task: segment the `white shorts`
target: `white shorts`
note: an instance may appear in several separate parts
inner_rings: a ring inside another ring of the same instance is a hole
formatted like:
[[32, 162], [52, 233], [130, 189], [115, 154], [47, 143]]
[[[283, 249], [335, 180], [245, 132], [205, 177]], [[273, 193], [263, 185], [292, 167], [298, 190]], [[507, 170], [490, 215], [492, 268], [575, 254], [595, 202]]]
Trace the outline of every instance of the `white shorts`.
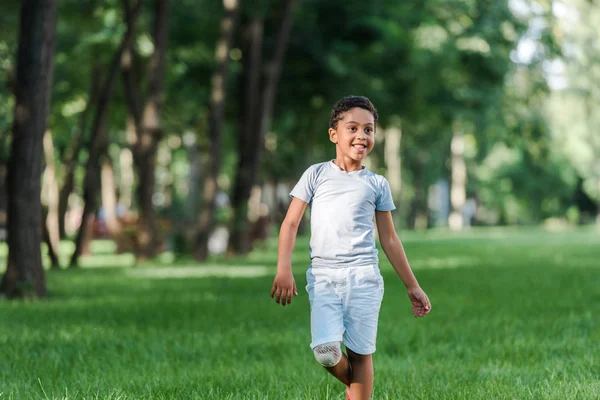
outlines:
[[306, 273], [307, 281], [306, 291], [308, 292], [311, 311], [311, 333], [312, 337], [311, 348], [330, 342], [343, 342], [347, 348], [358, 354], [371, 354], [375, 352], [378, 321], [379, 312], [384, 292], [384, 282], [377, 265], [370, 266], [335, 268], [309, 268]]

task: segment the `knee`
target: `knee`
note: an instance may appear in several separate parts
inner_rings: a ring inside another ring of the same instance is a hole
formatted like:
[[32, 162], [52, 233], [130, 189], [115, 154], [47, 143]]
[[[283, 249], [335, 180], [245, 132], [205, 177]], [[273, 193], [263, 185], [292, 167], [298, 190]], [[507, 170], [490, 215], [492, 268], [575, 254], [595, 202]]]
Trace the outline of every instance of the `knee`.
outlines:
[[316, 359], [319, 363], [325, 367], [332, 367], [338, 364], [342, 357], [342, 353], [341, 349], [340, 342], [331, 342], [316, 346], [313, 350]]

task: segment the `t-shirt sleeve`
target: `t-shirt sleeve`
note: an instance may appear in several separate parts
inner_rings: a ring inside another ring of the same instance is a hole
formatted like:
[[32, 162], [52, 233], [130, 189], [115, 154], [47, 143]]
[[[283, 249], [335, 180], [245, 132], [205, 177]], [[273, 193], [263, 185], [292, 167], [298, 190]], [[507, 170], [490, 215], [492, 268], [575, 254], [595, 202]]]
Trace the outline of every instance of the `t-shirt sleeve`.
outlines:
[[396, 209], [394, 204], [390, 187], [388, 180], [384, 177], [381, 177], [378, 194], [377, 193], [376, 208], [377, 211], [391, 211]]
[[295, 186], [290, 193], [291, 197], [297, 198], [307, 203], [310, 203], [314, 195], [315, 183], [316, 179], [316, 175], [314, 166], [311, 166], [305, 171]]

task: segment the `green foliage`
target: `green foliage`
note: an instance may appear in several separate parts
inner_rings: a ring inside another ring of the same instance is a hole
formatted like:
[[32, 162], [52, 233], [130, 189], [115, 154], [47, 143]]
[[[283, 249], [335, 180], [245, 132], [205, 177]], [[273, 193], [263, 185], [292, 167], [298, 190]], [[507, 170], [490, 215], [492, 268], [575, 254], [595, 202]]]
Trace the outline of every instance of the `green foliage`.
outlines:
[[15, 76], [17, 44], [18, 28], [18, 13], [19, 7], [17, 1], [8, 1], [3, 7], [3, 11], [0, 17], [0, 51], [0, 163], [6, 162], [9, 156], [10, 142], [10, 133], [12, 124], [14, 109], [14, 104], [13, 87]]
[[[54, 88], [52, 94], [52, 103], [49, 118], [49, 126], [52, 131], [55, 144], [60, 153], [65, 150], [80, 127], [81, 114], [90, 100], [90, 93], [94, 78], [94, 68], [99, 68], [99, 78], [104, 79], [107, 67], [119, 43], [125, 29], [123, 21], [122, 11], [118, 2], [100, 2], [90, 0], [82, 2], [62, 0], [59, 4], [57, 27], [57, 43], [54, 74]], [[114, 114], [119, 108], [113, 107], [110, 114], [110, 126], [124, 120], [121, 113]], [[88, 113], [87, 128], [91, 125], [92, 113]]]
[[[277, 306], [268, 295], [275, 263], [274, 241], [267, 248], [246, 258], [201, 265], [149, 265], [139, 268], [86, 268], [76, 271], [51, 271], [47, 276], [52, 299], [42, 302], [0, 303], [0, 312], [6, 322], [0, 325], [0, 343], [4, 344], [0, 367], [1, 390], [4, 398], [208, 399], [343, 399], [343, 387], [316, 364], [310, 348], [308, 301], [303, 289], [290, 307]], [[442, 232], [403, 235], [403, 241], [417, 276], [433, 303], [432, 313], [423, 319], [413, 319], [403, 286], [387, 262], [380, 263], [387, 287], [381, 312], [375, 366], [374, 399], [405, 399], [525, 398], [564, 399], [594, 398], [600, 389], [597, 379], [599, 371], [595, 357], [600, 341], [598, 320], [594, 316], [600, 311], [597, 261], [600, 256], [596, 232], [580, 230], [556, 233], [533, 230], [498, 229], [473, 231], [454, 237]], [[294, 255], [296, 282], [303, 288], [308, 242], [302, 238]], [[101, 250], [94, 242], [93, 251]]]
[[[571, 204], [576, 177], [583, 177], [587, 194], [597, 200], [599, 141], [593, 137], [599, 119], [593, 112], [599, 99], [597, 58], [597, 29], [594, 23], [599, 11], [596, 3], [579, 0], [569, 3], [543, 1], [499, 2], [484, 0], [433, 0], [400, 2], [392, 0], [305, 0], [298, 2], [277, 95], [271, 130], [266, 136], [266, 150], [262, 162], [261, 180], [293, 183], [308, 165], [334, 157], [334, 149], [327, 137], [329, 113], [333, 103], [346, 94], [368, 95], [380, 112], [379, 128], [398, 127], [402, 128], [402, 209], [412, 201], [419, 181], [425, 187], [449, 176], [448, 157], [453, 124], [459, 123], [471, 143], [467, 157], [469, 192], [478, 194], [487, 208], [507, 222], [539, 222], [545, 217], [564, 216]], [[125, 30], [121, 1], [66, 0], [59, 2], [55, 74], [49, 122], [56, 148], [57, 165], [80, 128], [82, 113], [89, 101], [95, 67], [101, 80]], [[212, 138], [207, 126], [211, 78], [215, 65], [215, 48], [224, 11], [222, 1], [183, 0], [170, 3], [168, 57], [161, 123], [166, 138], [192, 136], [203, 161]], [[19, 5], [13, 0], [3, 6], [0, 46], [0, 161], [7, 159], [14, 104], [10, 83], [14, 76]], [[224, 124], [221, 180], [226, 191], [235, 171], [239, 117], [244, 111], [239, 100], [241, 63], [244, 58], [239, 30], [230, 55], [231, 67]], [[189, 154], [179, 147], [172, 149], [173, 166], [156, 174], [170, 173], [170, 189], [173, 200], [158, 208], [161, 215], [184, 216], [190, 165]], [[280, 20], [280, 1], [264, 0], [242, 3], [242, 18], [264, 18], [264, 24], [263, 59], [268, 60], [274, 49], [276, 28]], [[138, 88], [146, 88], [152, 24], [151, 2], [145, 3], [137, 28], [135, 72]], [[109, 107], [108, 127], [114, 148], [129, 147], [126, 135], [127, 108], [120, 78]], [[568, 90], [551, 92], [547, 80], [558, 58], [562, 61], [569, 83]], [[380, 140], [371, 158], [379, 173], [386, 173]], [[494, 164], [497, 149], [506, 147], [514, 156], [501, 165]], [[529, 59], [519, 59], [524, 42], [536, 47]], [[84, 163], [88, 153], [84, 148], [78, 161]], [[87, 136], [93, 113], [89, 113], [85, 132]], [[571, 23], [573, 11], [582, 23]], [[80, 178], [74, 192], [81, 192]]]
[[600, 119], [596, 110], [600, 104], [600, 48], [598, 40], [600, 29], [597, 22], [600, 17], [600, 8], [597, 3], [581, 0], [577, 0], [566, 4], [560, 3], [555, 6], [557, 17], [555, 28], [564, 54], [547, 65], [549, 74], [558, 85], [549, 102], [548, 116], [553, 128], [553, 141], [557, 147], [557, 151], [566, 157], [579, 176], [584, 180], [584, 191], [600, 205], [600, 136], [597, 132], [600, 128]]
[[538, 221], [558, 215], [566, 215], [567, 211], [572, 203], [572, 196], [576, 183], [576, 174], [566, 161], [555, 156], [536, 156], [536, 148], [533, 143], [529, 149], [518, 146], [511, 148], [499, 144], [491, 150], [489, 154], [481, 165], [473, 168], [478, 183], [476, 190], [485, 209], [497, 211], [497, 216], [486, 222], [491, 223], [514, 224], [533, 224]]

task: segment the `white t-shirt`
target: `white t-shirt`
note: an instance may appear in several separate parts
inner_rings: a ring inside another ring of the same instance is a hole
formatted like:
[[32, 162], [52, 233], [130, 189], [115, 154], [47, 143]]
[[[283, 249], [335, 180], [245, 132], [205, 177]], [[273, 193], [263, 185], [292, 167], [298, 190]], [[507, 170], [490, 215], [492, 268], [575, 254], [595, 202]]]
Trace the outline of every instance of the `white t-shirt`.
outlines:
[[384, 177], [366, 169], [350, 172], [343, 171], [332, 161], [311, 165], [304, 173], [289, 195], [310, 204], [311, 216], [311, 230], [310, 249], [311, 267], [316, 268], [321, 267], [338, 268], [378, 264], [378, 251], [375, 244], [374, 225], [374, 211], [390, 211], [395, 209], [388, 181]]

